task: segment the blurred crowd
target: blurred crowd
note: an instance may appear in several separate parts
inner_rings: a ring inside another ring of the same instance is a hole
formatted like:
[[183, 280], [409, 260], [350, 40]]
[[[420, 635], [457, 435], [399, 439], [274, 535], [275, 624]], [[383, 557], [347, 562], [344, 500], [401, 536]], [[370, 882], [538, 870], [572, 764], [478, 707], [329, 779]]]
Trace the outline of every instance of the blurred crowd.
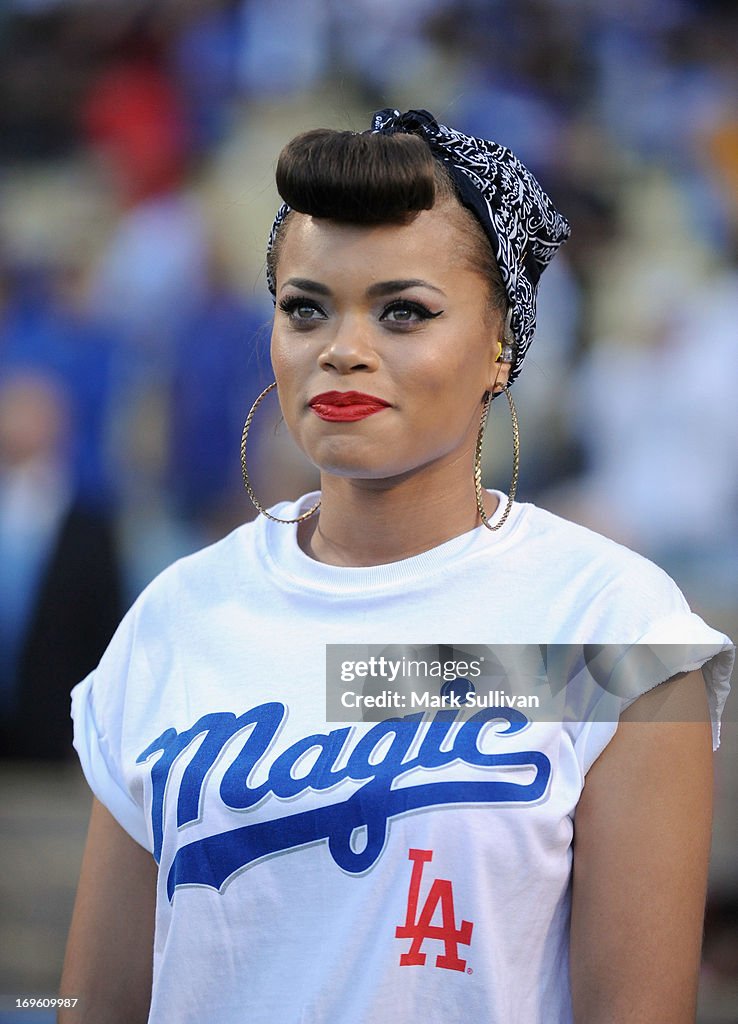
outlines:
[[[0, 757], [72, 760], [69, 688], [93, 667], [127, 605], [160, 568], [255, 515], [241, 487], [238, 450], [242, 424], [253, 399], [271, 380], [268, 348], [271, 308], [264, 277], [264, 243], [278, 200], [272, 179], [278, 151], [293, 134], [318, 125], [364, 130], [374, 109], [424, 107], [455, 128], [507, 144], [529, 165], [573, 225], [572, 239], [542, 279], [537, 339], [515, 388], [523, 441], [520, 495], [622, 541], [664, 565], [710, 622], [738, 634], [738, 81], [738, 8], [730, 0], [243, 0], [5, 0], [0, 5]], [[714, 869], [723, 899], [712, 905], [710, 961], [717, 971], [738, 974], [736, 840], [737, 770], [720, 777]], [[257, 491], [266, 504], [313, 489], [317, 477], [292, 449], [273, 405], [256, 419], [250, 466]], [[488, 430], [485, 483], [506, 489], [510, 467], [509, 424], [496, 406]]]
[[[537, 340], [516, 388], [524, 443], [521, 495], [611, 535], [661, 562], [683, 584], [696, 604], [738, 620], [738, 428], [736, 323], [738, 319], [738, 13], [729, 0], [626, 0], [616, 5], [590, 0], [181, 0], [5, 0], [0, 10], [0, 638], [0, 724], [43, 699], [35, 684], [56, 664], [57, 701], [95, 660], [121, 611], [162, 566], [254, 515], [240, 485], [238, 438], [251, 401], [270, 380], [268, 346], [271, 309], [263, 274], [264, 240], [278, 201], [272, 179], [277, 152], [294, 132], [319, 125], [364, 129], [375, 108], [423, 106], [459, 129], [506, 143], [535, 171], [573, 225], [572, 240], [542, 280]], [[259, 418], [253, 456], [257, 490], [267, 503], [312, 488], [316, 476], [295, 456], [273, 411]], [[506, 488], [509, 460], [508, 425], [491, 417], [486, 483]], [[60, 671], [63, 632], [89, 641]], [[48, 736], [33, 752], [68, 749], [66, 705], [52, 704], [65, 721], [56, 747]], [[51, 641], [43, 617], [65, 624]]]

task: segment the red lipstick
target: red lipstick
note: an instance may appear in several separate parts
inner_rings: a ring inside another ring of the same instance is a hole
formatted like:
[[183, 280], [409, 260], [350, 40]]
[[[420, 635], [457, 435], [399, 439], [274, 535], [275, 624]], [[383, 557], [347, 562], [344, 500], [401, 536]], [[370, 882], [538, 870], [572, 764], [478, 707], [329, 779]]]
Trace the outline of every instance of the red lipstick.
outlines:
[[389, 407], [388, 403], [378, 397], [354, 391], [343, 392], [332, 391], [318, 394], [310, 400], [309, 405], [321, 419], [332, 422], [351, 422], [360, 420]]

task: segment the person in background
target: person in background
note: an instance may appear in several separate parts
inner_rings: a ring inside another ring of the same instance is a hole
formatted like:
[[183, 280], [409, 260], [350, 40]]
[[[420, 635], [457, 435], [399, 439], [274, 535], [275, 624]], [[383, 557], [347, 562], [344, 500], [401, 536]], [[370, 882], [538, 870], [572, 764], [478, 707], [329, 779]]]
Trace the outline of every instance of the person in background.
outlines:
[[122, 613], [120, 570], [112, 520], [103, 509], [91, 506], [77, 493], [69, 464], [70, 402], [57, 380], [38, 370], [17, 370], [0, 382], [0, 757], [48, 760], [68, 760], [71, 731], [68, 721], [69, 692], [78, 678], [96, 664]]

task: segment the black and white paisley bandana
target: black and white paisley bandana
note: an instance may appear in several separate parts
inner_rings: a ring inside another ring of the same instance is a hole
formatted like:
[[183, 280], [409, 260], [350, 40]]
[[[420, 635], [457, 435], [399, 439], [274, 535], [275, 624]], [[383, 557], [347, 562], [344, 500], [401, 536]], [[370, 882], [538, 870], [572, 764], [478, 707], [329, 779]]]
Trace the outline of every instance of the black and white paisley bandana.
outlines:
[[[541, 274], [570, 233], [569, 223], [557, 210], [534, 176], [509, 149], [497, 143], [469, 136], [441, 124], [426, 110], [412, 110], [404, 113], [388, 108], [373, 114], [371, 132], [388, 134], [401, 133], [416, 134], [425, 139], [435, 157], [443, 163], [455, 184], [460, 200], [479, 220], [491, 243], [509, 302], [510, 327], [515, 340], [514, 358], [509, 378], [511, 383], [517, 376], [534, 335], [536, 323], [536, 298]], [[272, 248], [277, 231], [291, 209], [284, 203], [278, 211], [269, 237], [268, 252]], [[276, 291], [276, 283], [267, 270], [267, 283], [273, 296]]]

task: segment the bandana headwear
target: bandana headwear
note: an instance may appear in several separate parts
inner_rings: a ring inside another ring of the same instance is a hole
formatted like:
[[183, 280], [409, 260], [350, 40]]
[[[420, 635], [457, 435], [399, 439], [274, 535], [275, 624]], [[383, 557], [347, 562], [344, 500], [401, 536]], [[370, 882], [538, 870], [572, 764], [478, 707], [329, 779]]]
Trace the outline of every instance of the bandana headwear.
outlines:
[[[434, 156], [444, 164], [457, 189], [460, 200], [479, 220], [492, 245], [510, 306], [510, 324], [516, 345], [514, 360], [509, 379], [513, 381], [519, 373], [523, 359], [532, 341], [536, 323], [536, 298], [540, 276], [570, 232], [570, 225], [557, 210], [536, 179], [509, 149], [494, 142], [467, 136], [438, 122], [426, 110], [412, 110], [404, 113], [388, 108], [373, 114], [371, 132], [388, 134], [403, 133], [419, 135], [427, 142]], [[277, 214], [267, 246], [271, 250], [277, 230], [291, 209], [284, 203]], [[271, 293], [275, 294], [275, 283], [267, 273], [267, 280]]]

